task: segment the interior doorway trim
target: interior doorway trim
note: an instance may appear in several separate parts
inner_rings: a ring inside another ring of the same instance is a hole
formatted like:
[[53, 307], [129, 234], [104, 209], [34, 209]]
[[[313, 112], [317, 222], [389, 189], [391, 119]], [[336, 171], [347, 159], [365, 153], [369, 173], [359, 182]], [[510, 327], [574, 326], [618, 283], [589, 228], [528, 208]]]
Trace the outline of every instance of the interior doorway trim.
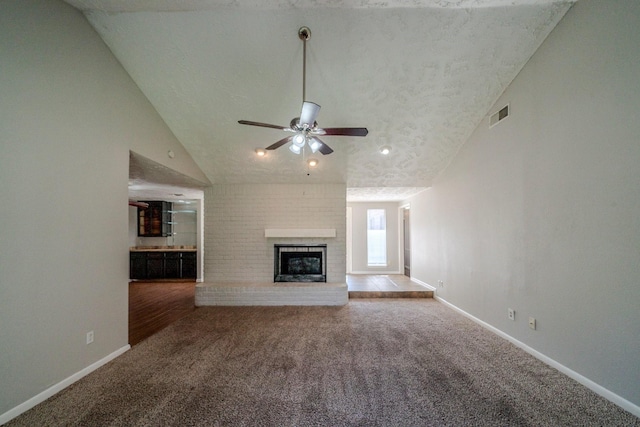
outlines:
[[[399, 266], [400, 273], [405, 275], [411, 278], [411, 254], [410, 231], [410, 222], [407, 230], [405, 230], [405, 213], [410, 211], [410, 203], [399, 205], [398, 217], [399, 227], [398, 234]], [[405, 262], [408, 257], [408, 264]]]
[[352, 247], [353, 243], [352, 242], [352, 207], [347, 206], [346, 213], [346, 274], [350, 274], [353, 273], [352, 252], [353, 248]]

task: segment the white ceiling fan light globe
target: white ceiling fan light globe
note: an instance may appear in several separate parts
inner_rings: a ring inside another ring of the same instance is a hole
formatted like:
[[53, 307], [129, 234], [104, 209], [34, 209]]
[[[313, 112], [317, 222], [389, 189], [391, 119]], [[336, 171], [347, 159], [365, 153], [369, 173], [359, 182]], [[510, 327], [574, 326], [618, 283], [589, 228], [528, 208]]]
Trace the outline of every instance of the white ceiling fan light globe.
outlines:
[[321, 143], [317, 140], [313, 138], [310, 138], [308, 144], [311, 149], [312, 153], [316, 153], [320, 148], [321, 147]]
[[294, 143], [292, 143], [289, 147], [290, 151], [291, 151], [295, 154], [300, 154], [301, 150], [301, 147], [300, 147]]
[[299, 148], [301, 148], [305, 145], [306, 141], [306, 136], [301, 133], [299, 133], [295, 135], [292, 140], [292, 143]]

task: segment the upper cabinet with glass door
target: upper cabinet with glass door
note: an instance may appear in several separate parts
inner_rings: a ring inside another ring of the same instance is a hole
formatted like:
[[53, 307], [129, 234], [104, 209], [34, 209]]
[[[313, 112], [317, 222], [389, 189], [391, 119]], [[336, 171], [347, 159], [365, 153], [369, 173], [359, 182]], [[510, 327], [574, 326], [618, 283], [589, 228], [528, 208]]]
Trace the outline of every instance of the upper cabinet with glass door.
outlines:
[[146, 208], [138, 207], [138, 236], [143, 237], [166, 237], [172, 235], [171, 213], [172, 203], [164, 201], [148, 201], [148, 207]]

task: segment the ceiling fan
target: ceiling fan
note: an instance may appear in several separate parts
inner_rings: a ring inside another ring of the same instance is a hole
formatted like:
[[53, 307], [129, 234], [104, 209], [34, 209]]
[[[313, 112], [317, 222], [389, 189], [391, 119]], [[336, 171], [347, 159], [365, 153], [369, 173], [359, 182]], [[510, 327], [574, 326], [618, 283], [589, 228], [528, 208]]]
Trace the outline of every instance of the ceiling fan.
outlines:
[[311, 36], [310, 28], [302, 27], [298, 31], [298, 36], [303, 42], [303, 102], [300, 116], [291, 120], [289, 127], [244, 120], [238, 120], [239, 124], [271, 128], [293, 133], [293, 134], [282, 139], [267, 147], [266, 150], [274, 150], [290, 142], [290, 150], [298, 155], [307, 144], [313, 153], [319, 152], [326, 156], [334, 151], [328, 145], [318, 138], [318, 136], [366, 136], [369, 131], [365, 128], [319, 128], [316, 119], [321, 107], [317, 104], [306, 100], [306, 42]]

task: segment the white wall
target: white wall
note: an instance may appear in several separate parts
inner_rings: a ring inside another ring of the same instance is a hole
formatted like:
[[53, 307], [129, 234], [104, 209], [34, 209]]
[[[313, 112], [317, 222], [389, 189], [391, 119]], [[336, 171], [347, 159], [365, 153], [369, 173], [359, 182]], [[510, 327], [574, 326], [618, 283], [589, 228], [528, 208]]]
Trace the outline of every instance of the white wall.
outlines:
[[[0, 243], [0, 379], [0, 423], [24, 409], [27, 400], [37, 396], [113, 353], [126, 349], [128, 341], [128, 178], [129, 150], [134, 149], [152, 158], [166, 157], [168, 148], [180, 154], [180, 145], [80, 12], [58, 0], [5, 0], [0, 3], [0, 175]], [[191, 159], [181, 159], [167, 165], [197, 179], [201, 173]], [[86, 333], [91, 330], [95, 332], [95, 342], [85, 345]]]
[[[344, 283], [346, 279], [346, 186], [342, 184], [239, 184], [235, 185], [213, 185], [205, 190], [205, 282], [273, 282], [274, 266], [273, 260], [274, 252], [273, 245], [277, 243], [327, 243], [327, 282]], [[336, 238], [297, 239], [293, 238], [265, 238], [264, 230], [271, 229], [336, 229]]]
[[[399, 204], [396, 202], [372, 202], [368, 203], [358, 202], [351, 202], [346, 204], [352, 208], [352, 272], [355, 274], [396, 274], [400, 273], [399, 232]], [[387, 266], [371, 267], [367, 265], [367, 209], [384, 209], [386, 213], [387, 237]]]
[[[510, 103], [511, 116], [490, 130], [486, 119], [431, 189], [409, 200], [411, 204], [413, 272], [415, 278], [435, 286], [442, 279], [445, 287], [438, 289], [438, 296], [614, 393], [623, 402], [640, 405], [640, 124], [640, 3], [634, 0], [597, 1], [581, 0], [571, 9], [495, 105], [491, 113]], [[516, 309], [516, 322], [507, 320], [507, 307]], [[528, 316], [537, 318], [537, 331], [528, 329]]]

